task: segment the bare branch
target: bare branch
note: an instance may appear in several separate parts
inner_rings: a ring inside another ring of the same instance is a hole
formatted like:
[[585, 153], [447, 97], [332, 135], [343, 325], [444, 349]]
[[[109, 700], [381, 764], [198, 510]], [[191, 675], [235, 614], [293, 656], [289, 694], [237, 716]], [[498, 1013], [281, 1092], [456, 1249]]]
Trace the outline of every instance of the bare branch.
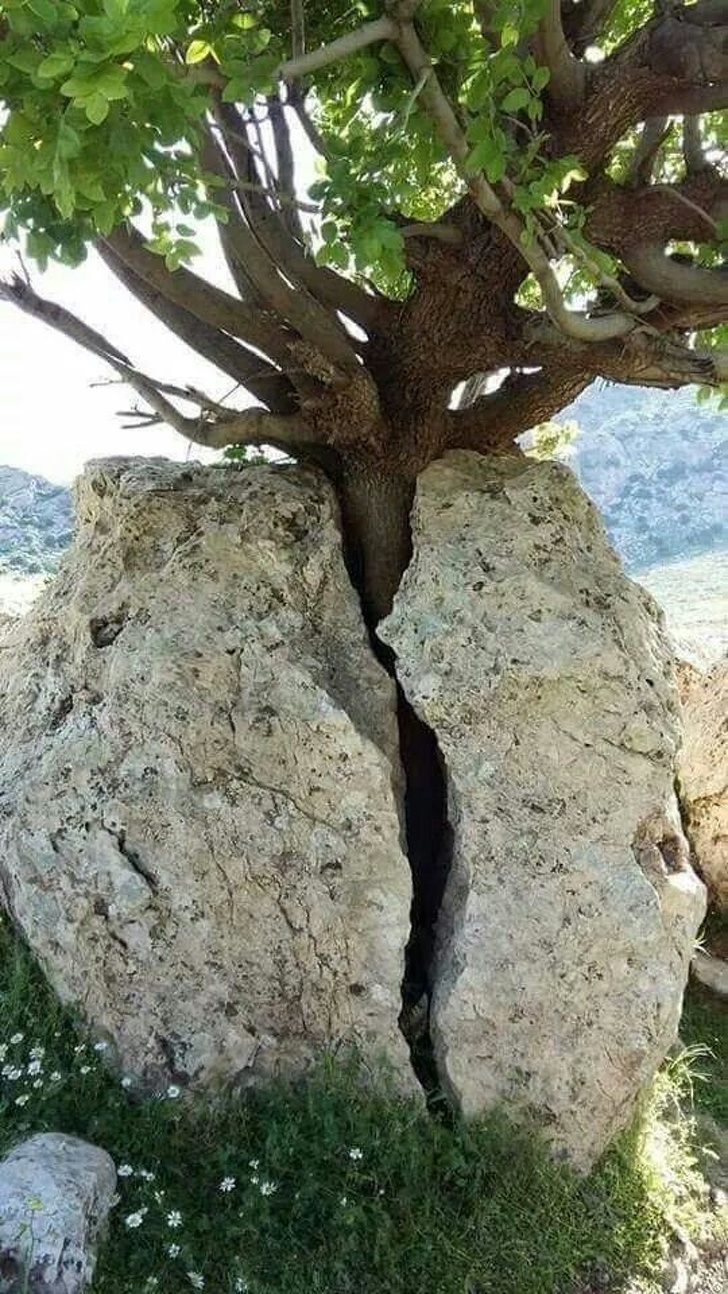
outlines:
[[272, 410], [282, 413], [290, 412], [297, 407], [294, 390], [288, 378], [262, 357], [219, 330], [203, 322], [189, 312], [171, 302], [132, 270], [105, 243], [99, 243], [96, 250], [112, 272], [134, 296], [184, 342], [218, 368], [226, 373]]
[[[240, 206], [236, 206], [231, 194], [216, 189], [217, 198], [224, 202], [230, 214], [227, 237], [230, 248], [272, 311], [285, 320], [314, 348], [343, 373], [351, 373], [359, 367], [357, 356], [343, 326], [335, 315], [326, 310], [320, 302], [304, 290], [296, 290], [283, 278], [277, 261], [271, 258], [261, 240], [242, 218], [242, 211], [248, 212], [255, 194], [238, 194]], [[209, 131], [203, 154], [203, 163], [207, 171], [224, 179], [227, 185], [231, 177], [230, 167], [213, 134]], [[284, 234], [283, 228], [271, 212], [278, 229]]]
[[698, 174], [709, 165], [703, 153], [699, 118], [695, 116], [684, 116], [683, 121], [683, 153], [687, 174]]
[[305, 31], [304, 0], [291, 0], [292, 57], [297, 60], [305, 53]]
[[685, 264], [670, 258], [661, 247], [655, 244], [646, 243], [629, 247], [623, 254], [624, 261], [630, 271], [646, 289], [657, 294], [663, 299], [671, 302], [724, 307], [728, 315], [728, 265], [711, 269]]
[[[567, 354], [558, 365], [533, 373], [512, 372], [495, 391], [480, 396], [471, 403], [448, 415], [448, 447], [474, 449], [485, 452], [506, 448], [525, 430], [549, 419], [585, 389], [592, 380], [592, 375], [582, 362], [572, 360]], [[479, 380], [473, 379], [473, 385], [477, 386]]]
[[671, 127], [666, 116], [649, 118], [643, 125], [639, 140], [632, 157], [625, 183], [632, 187], [640, 187], [650, 183], [659, 150], [671, 131]]
[[[226, 239], [232, 244], [242, 211], [253, 235], [260, 245], [259, 252], [264, 252], [271, 264], [278, 267], [292, 282], [298, 283], [314, 296], [318, 310], [325, 306], [343, 313], [365, 330], [372, 326], [381, 311], [383, 299], [372, 296], [354, 283], [325, 267], [317, 266], [303, 246], [285, 230], [266, 200], [265, 192], [254, 182], [239, 191], [240, 211], [230, 206], [231, 220], [227, 228]], [[246, 175], [255, 176], [255, 160], [236, 130], [237, 112], [233, 106], [219, 101], [217, 106], [218, 122], [226, 147], [230, 149], [236, 169], [244, 166]], [[299, 295], [299, 309], [308, 297], [305, 292]], [[217, 166], [221, 162], [218, 153]]]
[[191, 271], [181, 267], [173, 273], [167, 269], [162, 257], [146, 249], [141, 234], [130, 225], [118, 227], [103, 240], [107, 246], [126, 264], [173, 303], [182, 307], [203, 321], [240, 339], [283, 362], [287, 359], [286, 339], [279, 330], [234, 297], [204, 280]]
[[537, 59], [547, 67], [551, 73], [547, 88], [548, 96], [560, 111], [574, 110], [582, 102], [586, 87], [586, 67], [574, 57], [565, 39], [561, 15], [561, 0], [546, 0], [544, 16], [540, 22], [536, 41]]
[[295, 199], [294, 161], [289, 129], [284, 110], [279, 97], [273, 96], [268, 99], [269, 109], [269, 118], [273, 136], [277, 167], [276, 188], [276, 200], [282, 207], [281, 220], [293, 239], [303, 242], [303, 230]]
[[397, 28], [392, 19], [385, 16], [363, 25], [328, 44], [283, 62], [276, 71], [276, 77], [288, 81], [300, 78], [349, 56], [374, 43], [396, 38]]
[[0, 298], [16, 306], [24, 312], [42, 321], [106, 361], [129, 365], [129, 358], [102, 335], [63, 307], [38, 295], [33, 289], [29, 281], [14, 273], [9, 280], [0, 280]]

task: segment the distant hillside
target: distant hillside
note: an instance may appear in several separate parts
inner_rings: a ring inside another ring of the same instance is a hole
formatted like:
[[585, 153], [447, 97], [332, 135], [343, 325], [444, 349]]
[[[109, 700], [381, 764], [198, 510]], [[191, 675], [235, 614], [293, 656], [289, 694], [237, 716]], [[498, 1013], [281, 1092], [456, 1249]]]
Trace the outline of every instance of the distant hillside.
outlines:
[[70, 491], [65, 487], [53, 484], [42, 478], [11, 467], [0, 466], [0, 571], [34, 575], [54, 572], [62, 553], [70, 542], [72, 530], [72, 505]]
[[584, 486], [599, 507], [615, 547], [631, 571], [716, 550], [728, 550], [728, 418], [713, 405], [698, 404], [692, 390], [664, 391], [596, 383], [557, 416], [557, 422], [576, 421], [580, 430], [568, 459]]

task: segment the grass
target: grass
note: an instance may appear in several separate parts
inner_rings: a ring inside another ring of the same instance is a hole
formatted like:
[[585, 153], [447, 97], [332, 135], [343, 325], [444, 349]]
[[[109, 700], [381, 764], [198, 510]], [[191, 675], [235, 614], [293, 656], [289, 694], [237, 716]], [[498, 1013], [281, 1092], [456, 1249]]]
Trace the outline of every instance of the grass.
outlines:
[[[728, 1003], [696, 983], [692, 983], [687, 994], [679, 1033], [683, 1042], [696, 1052], [693, 1077], [695, 1106], [728, 1127]], [[728, 915], [712, 912], [708, 918], [702, 935], [706, 946], [720, 951], [722, 955], [728, 954]]]
[[501, 1118], [453, 1127], [431, 1119], [418, 1104], [395, 1098], [382, 1080], [365, 1082], [353, 1063], [323, 1062], [306, 1083], [192, 1103], [171, 1089], [163, 1098], [137, 1103], [103, 1068], [102, 1058], [55, 1000], [23, 947], [0, 921], [0, 1005], [4, 1074], [0, 1081], [0, 1153], [33, 1131], [54, 1130], [78, 1134], [106, 1147], [122, 1169], [117, 1206], [94, 1286], [96, 1294], [139, 1294], [156, 1289], [175, 1294], [202, 1287], [217, 1294], [569, 1294], [590, 1279], [640, 1277], [650, 1291], [670, 1218], [699, 1229], [703, 1221], [684, 1123], [665, 1120], [682, 1072], [675, 1064], [663, 1073], [641, 1127], [621, 1138], [587, 1180], [549, 1159], [534, 1132], [516, 1130]]

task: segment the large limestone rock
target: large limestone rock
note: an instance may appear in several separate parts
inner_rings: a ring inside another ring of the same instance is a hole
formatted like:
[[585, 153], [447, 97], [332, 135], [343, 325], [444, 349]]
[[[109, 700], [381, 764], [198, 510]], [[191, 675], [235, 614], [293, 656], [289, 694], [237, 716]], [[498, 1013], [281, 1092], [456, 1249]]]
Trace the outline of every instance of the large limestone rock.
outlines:
[[0, 1294], [79, 1294], [89, 1286], [95, 1268], [98, 1243], [103, 1238], [116, 1187], [116, 1174], [113, 1161], [106, 1151], [73, 1137], [60, 1134], [39, 1134], [20, 1144], [0, 1163]]
[[677, 699], [658, 613], [649, 595], [625, 578], [593, 508], [567, 468], [520, 458], [487, 459], [459, 451], [428, 467], [419, 482], [413, 520], [414, 557], [381, 634], [396, 650], [398, 674], [413, 707], [436, 732], [447, 771], [454, 853], [438, 928], [431, 1024], [437, 1064], [447, 1089], [469, 1115], [502, 1103], [512, 1112], [536, 1110], [556, 1147], [585, 1169], [634, 1110], [636, 1097], [674, 1041], [693, 942], [704, 908], [704, 889], [689, 867], [672, 787], [679, 726]]
[[686, 829], [693, 851], [694, 861], [707, 885], [712, 899], [719, 908], [728, 909], [728, 657], [724, 657], [705, 673], [683, 670], [681, 691], [684, 719], [684, 737], [678, 764], [680, 800]]
[[399, 780], [394, 687], [371, 653], [357, 599], [344, 570], [336, 507], [330, 488], [318, 474], [291, 467], [201, 468], [155, 460], [118, 459], [90, 464], [77, 491], [79, 534], [57, 580], [0, 646], [0, 892], [63, 1000], [78, 1002], [97, 1031], [116, 1042], [119, 1065], [146, 1084], [296, 1073], [318, 1049], [348, 1039], [370, 1054], [384, 1050], [403, 1077], [410, 1069], [397, 1024], [411, 885], [397, 810]]

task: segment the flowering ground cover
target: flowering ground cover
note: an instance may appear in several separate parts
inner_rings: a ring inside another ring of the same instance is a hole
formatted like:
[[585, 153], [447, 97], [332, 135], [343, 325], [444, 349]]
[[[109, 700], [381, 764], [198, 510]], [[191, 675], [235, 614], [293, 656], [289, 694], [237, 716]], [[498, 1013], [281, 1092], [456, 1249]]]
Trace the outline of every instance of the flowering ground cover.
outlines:
[[516, 1130], [500, 1117], [470, 1125], [432, 1118], [419, 1103], [393, 1097], [384, 1074], [365, 1073], [353, 1062], [324, 1061], [305, 1084], [193, 1100], [175, 1086], [140, 1102], [125, 1079], [107, 1071], [104, 1041], [89, 1039], [48, 991], [40, 974], [6, 924], [0, 926], [0, 1154], [29, 1133], [48, 1130], [74, 1133], [104, 1146], [115, 1159], [119, 1180], [118, 1199], [95, 1283], [97, 1294], [185, 1294], [196, 1289], [221, 1294], [540, 1294], [568, 1294], [594, 1279], [594, 1288], [656, 1290], [656, 1273], [676, 1225], [699, 1239], [709, 1225], [707, 1194], [692, 1160], [690, 1118], [675, 1113], [691, 1069], [683, 1057], [663, 1070], [638, 1126], [619, 1141], [587, 1180], [549, 1159], [533, 1130]]

